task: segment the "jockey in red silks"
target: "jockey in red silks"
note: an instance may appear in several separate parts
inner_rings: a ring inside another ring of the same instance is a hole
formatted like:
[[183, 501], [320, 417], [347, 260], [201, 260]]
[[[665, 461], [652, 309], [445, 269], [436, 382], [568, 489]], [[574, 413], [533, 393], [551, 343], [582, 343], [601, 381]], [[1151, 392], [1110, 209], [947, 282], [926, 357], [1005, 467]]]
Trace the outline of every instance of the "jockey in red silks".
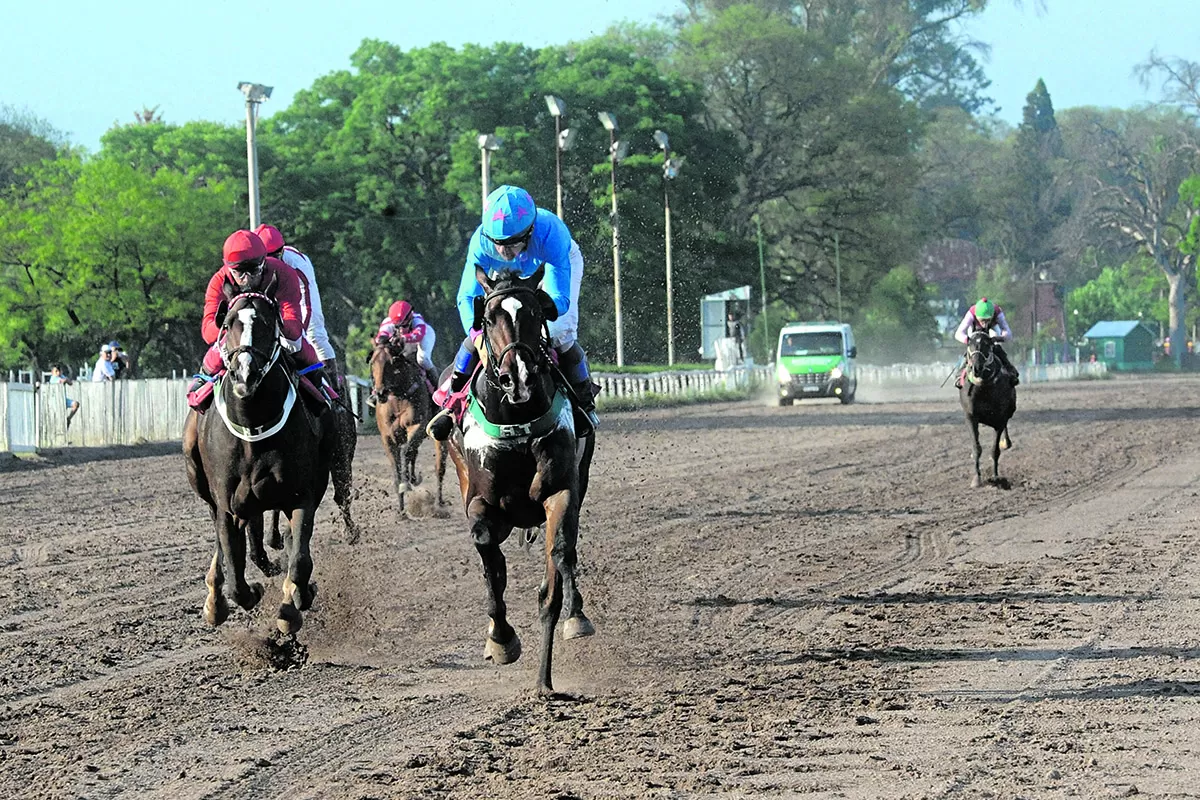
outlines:
[[[986, 331], [995, 342], [993, 350], [1011, 377], [1013, 386], [1019, 385], [1019, 373], [1009, 360], [1000, 342], [1012, 341], [1012, 332], [1007, 323], [1003, 310], [983, 296], [979, 301], [969, 308], [955, 333], [955, 339], [967, 345], [971, 333], [981, 330]], [[961, 389], [964, 374], [961, 371], [955, 385]]]
[[421, 314], [415, 312], [411, 304], [405, 300], [399, 300], [390, 305], [387, 315], [381, 322], [374, 340], [376, 345], [389, 343], [395, 341], [418, 344], [418, 360], [426, 372], [430, 383], [435, 389], [438, 385], [440, 376], [432, 360], [432, 354], [436, 341], [436, 333], [432, 326], [428, 324]]
[[300, 286], [295, 271], [279, 260], [267, 256], [266, 247], [256, 234], [248, 230], [237, 230], [226, 239], [223, 249], [223, 265], [211, 278], [207, 287], [201, 332], [204, 339], [210, 346], [204, 358], [202, 370], [189, 387], [190, 396], [224, 369], [219, 342], [222, 320], [217, 319], [218, 310], [226, 301], [224, 287], [231, 284], [236, 294], [256, 291], [265, 292], [274, 278], [275, 284], [272, 295], [278, 306], [281, 320], [280, 343], [291, 356], [297, 371], [307, 375], [320, 388], [325, 381], [321, 362], [311, 344], [303, 338], [304, 329]]
[[341, 379], [336, 360], [336, 353], [327, 333], [321, 298], [314, 267], [310, 258], [298, 249], [285, 243], [281, 232], [272, 225], [262, 224], [254, 231], [265, 245], [268, 257], [278, 259], [295, 270], [299, 283], [301, 295], [302, 320], [304, 325], [304, 337], [312, 345], [319, 359], [323, 362], [328, 374], [340, 383]]

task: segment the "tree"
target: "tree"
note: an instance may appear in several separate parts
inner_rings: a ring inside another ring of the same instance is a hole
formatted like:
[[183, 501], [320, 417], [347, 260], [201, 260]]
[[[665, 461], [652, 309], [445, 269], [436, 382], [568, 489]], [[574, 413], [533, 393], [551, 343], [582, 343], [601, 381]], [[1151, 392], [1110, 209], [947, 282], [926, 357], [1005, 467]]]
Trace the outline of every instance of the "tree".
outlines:
[[927, 360], [933, 353], [937, 336], [937, 323], [927, 302], [927, 291], [915, 274], [909, 267], [896, 267], [872, 287], [869, 300], [855, 325], [857, 337], [864, 353], [869, 353], [871, 363], [884, 364]]
[[1118, 236], [1149, 256], [1165, 275], [1169, 285], [1169, 325], [1172, 357], [1180, 365], [1186, 339], [1185, 324], [1188, 284], [1193, 280], [1196, 255], [1186, 249], [1186, 237], [1199, 210], [1180, 200], [1180, 186], [1200, 165], [1197, 127], [1176, 110], [1163, 110], [1154, 112], [1089, 112], [1089, 123], [1081, 133], [1084, 140], [1080, 149], [1090, 155], [1078, 174], [1092, 190], [1078, 211], [1087, 221]]
[[65, 146], [65, 137], [47, 122], [11, 106], [0, 104], [0, 192], [24, 183], [27, 170], [44, 160], [54, 158], [59, 149]]
[[196, 363], [204, 347], [197, 333], [205, 284], [219, 263], [220, 243], [239, 217], [233, 192], [221, 181], [198, 187], [191, 177], [164, 168], [151, 175], [113, 159], [100, 158], [84, 162], [74, 156], [50, 162], [33, 172], [28, 196], [0, 202], [0, 362], [7, 366], [32, 360], [35, 365], [57, 360], [83, 359], [94, 353], [97, 343], [116, 337], [126, 344], [134, 365], [144, 375], [160, 374], [185, 363]]

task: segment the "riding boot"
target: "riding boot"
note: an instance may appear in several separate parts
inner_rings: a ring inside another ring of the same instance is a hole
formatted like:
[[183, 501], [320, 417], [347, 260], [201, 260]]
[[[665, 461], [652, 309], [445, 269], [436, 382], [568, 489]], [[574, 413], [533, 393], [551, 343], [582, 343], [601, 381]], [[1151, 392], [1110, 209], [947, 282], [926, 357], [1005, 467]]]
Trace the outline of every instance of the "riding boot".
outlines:
[[437, 388], [440, 380], [439, 372], [434, 367], [425, 367], [425, 371], [426, 377], [431, 387]]
[[586, 355], [576, 341], [569, 348], [559, 353], [559, 366], [564, 377], [570, 384], [576, 399], [576, 410], [583, 418], [581, 428], [590, 428], [589, 432], [599, 426], [599, 420], [596, 411], [594, 391]]
[[197, 374], [193, 376], [193, 379], [186, 389], [186, 394], [190, 395], [200, 389], [204, 384], [213, 380], [215, 373], [209, 370], [206, 366], [202, 366]]
[[1015, 366], [1009, 361], [1007, 354], [1002, 347], [997, 346], [994, 351], [1011, 378], [1012, 386], [1016, 387], [1020, 382], [1019, 377], [1019, 373]]

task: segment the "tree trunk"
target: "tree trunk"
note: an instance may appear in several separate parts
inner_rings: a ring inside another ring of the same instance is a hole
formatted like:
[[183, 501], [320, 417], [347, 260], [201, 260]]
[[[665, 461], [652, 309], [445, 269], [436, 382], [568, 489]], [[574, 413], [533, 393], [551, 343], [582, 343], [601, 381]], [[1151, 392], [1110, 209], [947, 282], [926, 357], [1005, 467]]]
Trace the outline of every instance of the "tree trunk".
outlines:
[[1170, 350], [1171, 357], [1177, 368], [1181, 368], [1183, 364], [1183, 357], [1186, 347], [1186, 332], [1184, 328], [1186, 305], [1186, 289], [1181, 272], [1166, 272], [1170, 288], [1169, 297], [1169, 328]]

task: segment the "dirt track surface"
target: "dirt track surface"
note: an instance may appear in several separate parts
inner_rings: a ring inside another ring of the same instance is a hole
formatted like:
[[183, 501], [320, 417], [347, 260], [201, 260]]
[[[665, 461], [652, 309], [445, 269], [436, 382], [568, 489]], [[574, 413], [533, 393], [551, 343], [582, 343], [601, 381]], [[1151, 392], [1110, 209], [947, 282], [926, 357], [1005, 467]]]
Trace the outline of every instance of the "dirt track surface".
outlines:
[[[898, 391], [850, 406], [731, 404], [606, 415], [582, 523], [582, 591], [598, 635], [555, 645], [555, 687], [577, 698], [545, 702], [535, 697], [537, 555], [508, 542], [510, 617], [527, 645], [519, 662], [501, 668], [484, 661], [484, 587], [449, 469], [446, 511], [437, 519], [399, 520], [394, 510], [389, 473], [378, 439], [361, 439], [355, 481], [362, 542], [351, 547], [327, 497], [318, 515], [314, 552], [319, 593], [292, 660], [265, 660], [261, 636], [272, 629], [279, 577], [258, 609], [210, 630], [199, 617], [213, 536], [206, 509], [189, 492], [177, 446], [55, 452], [29, 463], [5, 459], [0, 470], [0, 797], [75, 798], [627, 798], [758, 797], [921, 798], [1200, 797], [1200, 410], [1200, 377], [1022, 386], [1011, 450], [1000, 461], [1011, 487], [970, 490], [969, 435], [950, 389], [906, 401]], [[421, 452], [421, 470], [431, 475], [432, 452]]]

